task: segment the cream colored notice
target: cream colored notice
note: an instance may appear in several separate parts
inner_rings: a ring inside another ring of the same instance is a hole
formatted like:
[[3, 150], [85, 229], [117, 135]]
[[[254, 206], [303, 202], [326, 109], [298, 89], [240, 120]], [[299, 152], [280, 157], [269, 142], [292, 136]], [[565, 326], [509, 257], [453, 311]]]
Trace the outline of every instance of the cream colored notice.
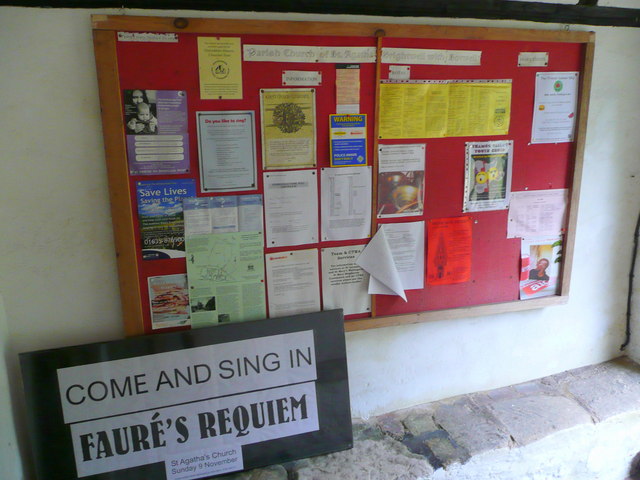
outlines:
[[200, 99], [243, 99], [242, 82], [241, 43], [240, 38], [224, 37], [198, 37], [198, 53], [200, 88]]
[[316, 140], [315, 89], [286, 89], [264, 89], [260, 90], [263, 161], [264, 169], [306, 167], [314, 167], [316, 163]]

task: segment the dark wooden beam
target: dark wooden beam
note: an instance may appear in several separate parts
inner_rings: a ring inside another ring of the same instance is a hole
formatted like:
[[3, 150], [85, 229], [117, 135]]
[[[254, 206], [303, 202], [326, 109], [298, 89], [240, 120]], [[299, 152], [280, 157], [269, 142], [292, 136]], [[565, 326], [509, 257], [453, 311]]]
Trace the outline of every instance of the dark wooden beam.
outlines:
[[520, 20], [537, 22], [610, 26], [640, 27], [640, 9], [597, 6], [597, 0], [580, 0], [574, 5], [507, 0], [268, 0], [156, 0], [152, 3], [147, 0], [17, 0], [10, 1], [0, 0], [0, 5], [63, 8], [112, 8], [161, 9], [181, 9], [211, 11], [241, 11], [343, 14], [407, 17], [435, 17]]

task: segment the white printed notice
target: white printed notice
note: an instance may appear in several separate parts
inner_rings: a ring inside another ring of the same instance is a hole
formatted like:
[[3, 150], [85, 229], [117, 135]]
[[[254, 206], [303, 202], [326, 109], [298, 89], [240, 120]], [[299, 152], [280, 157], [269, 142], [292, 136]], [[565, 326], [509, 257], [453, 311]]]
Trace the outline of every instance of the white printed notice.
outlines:
[[244, 469], [241, 446], [319, 430], [316, 384], [317, 377], [313, 330], [283, 334], [65, 368], [57, 370], [64, 421], [70, 425], [78, 478], [164, 461], [168, 480], [192, 479]]
[[371, 221], [371, 166], [357, 167], [323, 168], [321, 172], [321, 228], [323, 241], [358, 239], [370, 237]]
[[553, 189], [547, 190], [512, 192], [511, 197], [507, 228], [507, 238], [545, 237], [558, 236], [564, 231], [566, 219], [566, 209], [568, 202], [568, 189]]
[[184, 219], [186, 236], [217, 233], [263, 231], [262, 216], [262, 195], [255, 194], [249, 195], [206, 197], [187, 197], [183, 199]]
[[267, 248], [315, 243], [318, 241], [318, 203], [317, 178], [315, 170], [299, 170], [295, 171], [270, 172], [264, 174], [264, 193]]
[[424, 287], [424, 222], [386, 224], [382, 225], [374, 237], [365, 248], [357, 260], [357, 264], [370, 274], [369, 293], [374, 294], [397, 295], [407, 301], [405, 291], [411, 289], [420, 289]]
[[575, 122], [577, 114], [578, 72], [537, 72], [536, 81], [531, 144], [571, 142], [574, 140]]
[[196, 112], [197, 119], [201, 190], [205, 192], [217, 192], [247, 190], [256, 190], [257, 186], [256, 169], [256, 149], [254, 111], [213, 111], [211, 112]]
[[269, 318], [320, 311], [319, 273], [318, 268], [318, 255], [316, 249], [307, 249], [269, 254], [265, 255], [269, 312]]
[[321, 253], [322, 269], [323, 310], [328, 310], [342, 308], [345, 315], [371, 312], [371, 298], [367, 291], [369, 280], [369, 276], [361, 267], [356, 264], [356, 260], [363, 250], [363, 245], [323, 248]]

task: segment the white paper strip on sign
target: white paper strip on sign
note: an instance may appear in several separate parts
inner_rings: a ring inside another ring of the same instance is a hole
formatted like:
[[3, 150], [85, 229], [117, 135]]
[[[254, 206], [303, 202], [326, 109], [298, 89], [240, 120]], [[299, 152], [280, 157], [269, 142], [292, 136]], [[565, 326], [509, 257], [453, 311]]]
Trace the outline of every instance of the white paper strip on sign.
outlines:
[[376, 47], [360, 47], [340, 46], [330, 47], [308, 46], [276, 45], [256, 45], [248, 44], [243, 46], [243, 61], [271, 62], [277, 62], [282, 63], [286, 62], [301, 63], [376, 63]]
[[[143, 356], [57, 369], [60, 397], [65, 423], [83, 423], [103, 417], [127, 415], [131, 412], [164, 408], [172, 405], [189, 404], [220, 396], [226, 396], [258, 389], [267, 389], [291, 383], [314, 381], [317, 377], [315, 363], [302, 367], [289, 365], [283, 362], [282, 367], [277, 370], [227, 377], [224, 367], [231, 363], [229, 359], [238, 358], [245, 354], [261, 358], [287, 358], [291, 345], [310, 351], [315, 359], [314, 335], [312, 330], [237, 341]], [[177, 371], [196, 377], [198, 381], [177, 389], [167, 383], [167, 373]], [[104, 398], [88, 396], [87, 392], [94, 383], [99, 387], [109, 384], [113, 398], [107, 393], [109, 401], [105, 404]]]
[[395, 48], [386, 47], [382, 49], [382, 63], [395, 64], [435, 65], [481, 66], [481, 57], [482, 51], [448, 50], [436, 49], [427, 49]]
[[[185, 444], [195, 450], [229, 447], [227, 451], [246, 445], [319, 430], [315, 381], [200, 401], [195, 403], [172, 406], [157, 410], [146, 410], [121, 416], [101, 418], [93, 421], [71, 424], [71, 435], [79, 478], [121, 469], [161, 462], [184, 451]], [[163, 419], [160, 424], [168, 425], [167, 419], [172, 419], [179, 426], [171, 428], [165, 427], [163, 437], [160, 433], [155, 440], [149, 432], [143, 441], [131, 440], [132, 445], [120, 437], [133, 426], [150, 425], [159, 418]], [[274, 405], [277, 401], [290, 412], [287, 417], [276, 415], [273, 422], [259, 422], [257, 415], [264, 418], [269, 404]], [[226, 414], [229, 419], [224, 430], [217, 425], [217, 420]], [[126, 444], [126, 453], [118, 453], [118, 441]], [[241, 417], [250, 419], [246, 425], [236, 420]], [[96, 435], [97, 431], [104, 435]]]

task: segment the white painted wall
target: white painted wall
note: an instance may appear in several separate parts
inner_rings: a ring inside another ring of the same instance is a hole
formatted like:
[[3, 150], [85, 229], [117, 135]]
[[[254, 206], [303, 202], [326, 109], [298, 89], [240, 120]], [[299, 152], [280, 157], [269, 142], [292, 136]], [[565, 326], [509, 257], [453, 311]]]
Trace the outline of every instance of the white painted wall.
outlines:
[[[122, 330], [89, 17], [90, 13], [121, 13], [113, 11], [31, 9], [0, 7], [0, 146], [0, 252], [0, 294], [6, 314], [0, 309], [0, 478], [11, 480], [22, 477], [15, 436], [28, 465], [17, 353], [122, 337]], [[598, 36], [571, 298], [569, 305], [530, 312], [436, 322], [347, 334], [353, 416], [367, 416], [458, 394], [502, 386], [614, 358], [623, 340], [626, 285], [632, 233], [640, 205], [640, 133], [640, 94], [638, 90], [640, 29], [595, 28]], [[217, 17], [446, 24], [479, 26], [557, 29], [558, 25], [490, 21], [402, 19], [336, 16], [229, 13]], [[132, 11], [128, 14], [196, 16], [215, 16], [211, 13]], [[12, 395], [5, 393], [5, 370]], [[640, 352], [637, 341], [631, 351]]]

